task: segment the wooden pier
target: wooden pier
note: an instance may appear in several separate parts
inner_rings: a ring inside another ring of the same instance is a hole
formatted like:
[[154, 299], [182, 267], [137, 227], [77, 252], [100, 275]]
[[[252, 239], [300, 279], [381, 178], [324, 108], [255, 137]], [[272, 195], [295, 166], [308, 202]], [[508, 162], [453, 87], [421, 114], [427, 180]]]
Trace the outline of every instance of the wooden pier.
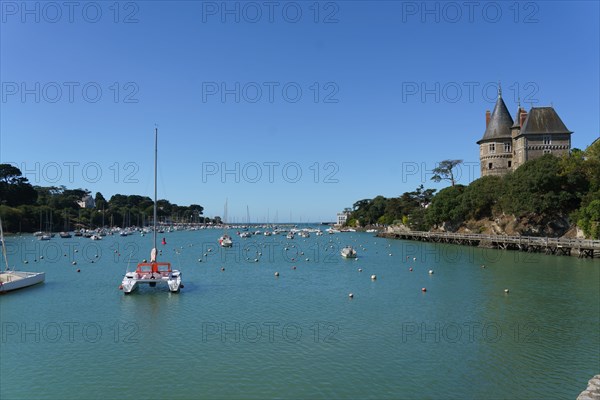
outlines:
[[579, 258], [589, 258], [600, 257], [600, 240], [575, 239], [520, 236], [490, 235], [436, 232], [416, 231], [395, 231], [391, 232], [379, 233], [377, 236], [398, 239], [453, 244], [501, 249], [502, 250], [515, 250], [533, 253], [542, 253], [556, 255], [576, 256]]

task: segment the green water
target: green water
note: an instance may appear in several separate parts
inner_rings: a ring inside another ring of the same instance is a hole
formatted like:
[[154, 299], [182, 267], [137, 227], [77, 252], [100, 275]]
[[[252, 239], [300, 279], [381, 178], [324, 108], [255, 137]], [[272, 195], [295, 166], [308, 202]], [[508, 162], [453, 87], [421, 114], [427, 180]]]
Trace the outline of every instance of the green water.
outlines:
[[[224, 252], [216, 246], [219, 230], [167, 233], [162, 259], [182, 270], [185, 286], [180, 294], [171, 294], [165, 289], [144, 287], [127, 297], [118, 288], [132, 252], [132, 263], [149, 257], [150, 236], [110, 236], [97, 243], [84, 238], [60, 239], [40, 243], [29, 236], [7, 238], [10, 263], [24, 270], [46, 272], [46, 284], [0, 296], [1, 341], [0, 364], [0, 399], [66, 399], [99, 398], [140, 399], [237, 398], [363, 398], [367, 399], [500, 398], [575, 398], [594, 374], [600, 373], [600, 262], [590, 260], [379, 239], [365, 233], [344, 233], [286, 240], [284, 236], [237, 238], [235, 248]], [[357, 261], [340, 258], [339, 249], [348, 243], [356, 247], [360, 256]]]

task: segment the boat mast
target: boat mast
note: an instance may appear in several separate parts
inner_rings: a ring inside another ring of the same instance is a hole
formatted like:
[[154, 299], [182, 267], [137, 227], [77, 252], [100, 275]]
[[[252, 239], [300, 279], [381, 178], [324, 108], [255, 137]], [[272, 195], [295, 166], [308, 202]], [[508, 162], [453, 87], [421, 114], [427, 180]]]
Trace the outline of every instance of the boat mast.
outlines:
[[9, 270], [9, 266], [7, 258], [7, 254], [4, 237], [3, 233], [2, 222], [0, 217], [0, 237], [2, 252], [3, 257], [6, 267], [7, 272]]
[[153, 248], [157, 250], [157, 148], [158, 134], [158, 130], [159, 129], [155, 128], [155, 143], [154, 166], [154, 200], [153, 219], [154, 223], [153, 242]]

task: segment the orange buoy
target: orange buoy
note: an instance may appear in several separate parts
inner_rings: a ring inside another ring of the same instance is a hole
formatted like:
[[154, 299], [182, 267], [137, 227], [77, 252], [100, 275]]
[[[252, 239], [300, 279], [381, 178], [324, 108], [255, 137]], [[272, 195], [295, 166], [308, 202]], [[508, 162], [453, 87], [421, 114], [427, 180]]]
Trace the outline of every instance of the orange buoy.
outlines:
[[77, 269], [78, 274], [80, 271], [80, 269]]
[[122, 290], [123, 288], [123, 286], [121, 285], [119, 285], [119, 290]]

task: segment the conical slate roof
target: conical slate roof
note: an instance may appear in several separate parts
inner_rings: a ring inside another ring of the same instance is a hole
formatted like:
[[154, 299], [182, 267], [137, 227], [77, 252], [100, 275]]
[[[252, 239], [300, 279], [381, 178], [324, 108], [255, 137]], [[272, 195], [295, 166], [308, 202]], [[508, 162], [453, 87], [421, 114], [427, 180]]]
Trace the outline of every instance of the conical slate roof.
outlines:
[[513, 120], [502, 98], [500, 92], [497, 101], [491, 115], [490, 120], [482, 139], [477, 142], [479, 144], [485, 141], [489, 141], [499, 139], [510, 139], [511, 137], [510, 129], [513, 124]]
[[571, 134], [572, 132], [568, 130], [556, 112], [552, 107], [536, 107], [531, 109], [521, 129], [520, 135], [533, 134]]

